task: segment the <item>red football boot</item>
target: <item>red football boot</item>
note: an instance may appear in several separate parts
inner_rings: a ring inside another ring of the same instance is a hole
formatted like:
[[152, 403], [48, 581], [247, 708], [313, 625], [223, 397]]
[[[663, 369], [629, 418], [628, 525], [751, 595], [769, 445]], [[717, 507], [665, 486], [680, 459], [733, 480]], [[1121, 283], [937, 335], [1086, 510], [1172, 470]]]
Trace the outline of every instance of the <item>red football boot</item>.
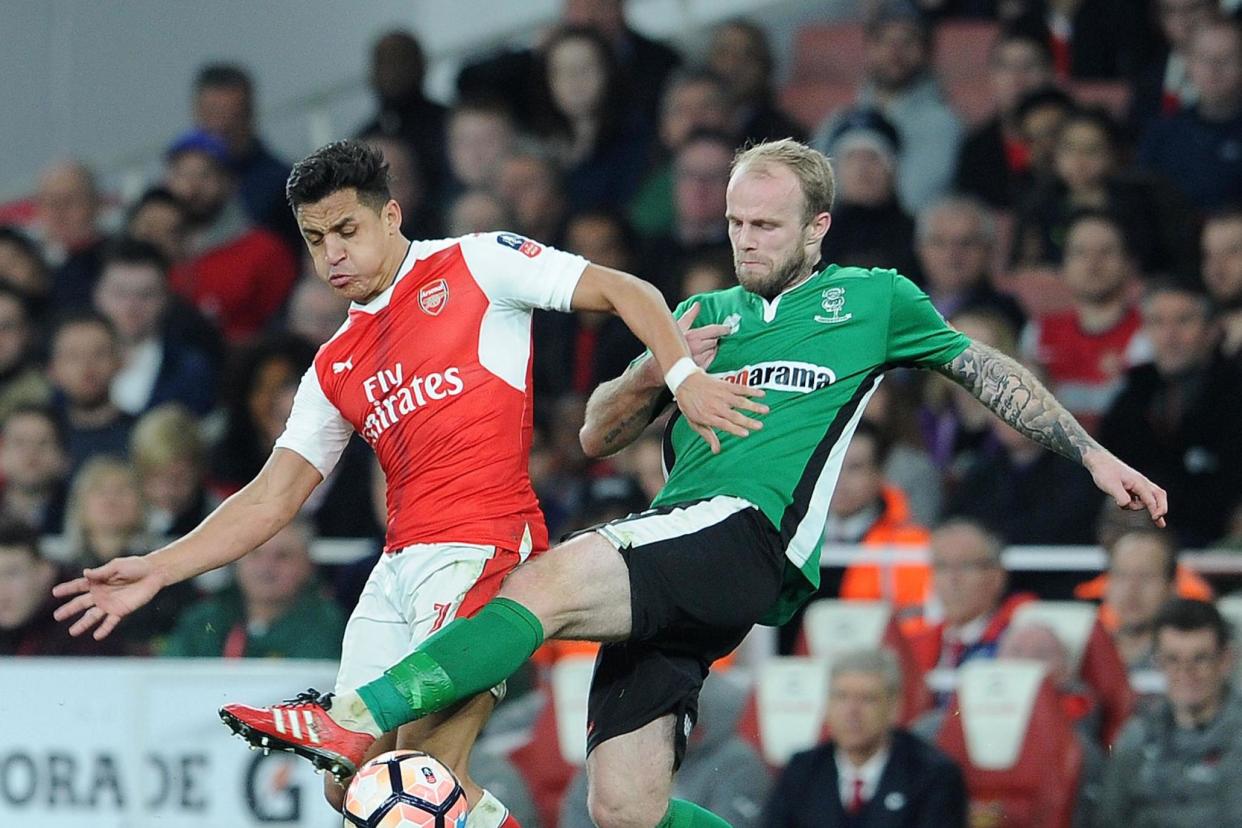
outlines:
[[257, 749], [292, 752], [309, 760], [321, 771], [327, 771], [340, 783], [355, 773], [365, 754], [375, 740], [371, 735], [347, 729], [337, 724], [326, 712], [331, 706], [331, 694], [321, 695], [312, 689], [292, 699], [270, 707], [258, 708], [237, 704], [225, 705], [219, 712], [222, 721], [234, 732]]

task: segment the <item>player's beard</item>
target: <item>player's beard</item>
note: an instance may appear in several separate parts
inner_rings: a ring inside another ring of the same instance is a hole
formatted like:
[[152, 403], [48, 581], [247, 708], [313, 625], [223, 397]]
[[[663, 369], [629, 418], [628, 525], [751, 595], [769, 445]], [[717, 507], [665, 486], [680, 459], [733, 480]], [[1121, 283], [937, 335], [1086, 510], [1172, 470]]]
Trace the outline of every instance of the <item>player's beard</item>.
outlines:
[[810, 260], [811, 254], [805, 246], [799, 245], [785, 260], [775, 265], [772, 271], [765, 277], [744, 276], [740, 263], [735, 260], [735, 273], [740, 284], [747, 290], [771, 301], [792, 283], [807, 274], [809, 270], [808, 265], [814, 265]]

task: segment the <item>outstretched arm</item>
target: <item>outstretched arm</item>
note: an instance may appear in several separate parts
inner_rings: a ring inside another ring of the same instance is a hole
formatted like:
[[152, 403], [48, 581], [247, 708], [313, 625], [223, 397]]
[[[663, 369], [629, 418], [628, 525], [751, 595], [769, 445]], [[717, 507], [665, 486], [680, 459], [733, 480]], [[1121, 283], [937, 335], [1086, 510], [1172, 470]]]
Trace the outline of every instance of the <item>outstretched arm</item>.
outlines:
[[1082, 465], [1091, 473], [1096, 485], [1124, 508], [1135, 510], [1147, 509], [1156, 525], [1164, 526], [1168, 495], [1162, 489], [1115, 457], [1090, 436], [1028, 369], [1012, 358], [982, 343], [972, 343], [964, 352], [937, 370], [964, 387], [1005, 422], [1040, 445]]

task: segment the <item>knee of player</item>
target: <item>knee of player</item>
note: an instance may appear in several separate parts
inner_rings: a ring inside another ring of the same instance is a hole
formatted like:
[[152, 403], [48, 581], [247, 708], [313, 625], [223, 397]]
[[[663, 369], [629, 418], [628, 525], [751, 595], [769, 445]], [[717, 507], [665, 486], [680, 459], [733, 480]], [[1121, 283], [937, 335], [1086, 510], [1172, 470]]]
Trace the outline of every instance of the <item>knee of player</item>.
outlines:
[[640, 791], [622, 784], [601, 786], [592, 784], [588, 796], [588, 808], [592, 821], [600, 828], [652, 828], [662, 820], [668, 808], [668, 799], [645, 795]]

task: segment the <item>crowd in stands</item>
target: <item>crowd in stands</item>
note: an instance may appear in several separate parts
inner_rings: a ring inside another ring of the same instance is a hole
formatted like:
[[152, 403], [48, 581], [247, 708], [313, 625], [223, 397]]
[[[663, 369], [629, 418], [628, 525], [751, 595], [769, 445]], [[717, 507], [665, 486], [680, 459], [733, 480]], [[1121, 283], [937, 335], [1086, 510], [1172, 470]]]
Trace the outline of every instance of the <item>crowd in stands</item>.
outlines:
[[[727, 671], [710, 681], [677, 785], [737, 825], [1062, 825], [1005, 821], [1004, 804], [980, 802], [981, 773], [961, 750], [960, 701], [951, 681], [904, 705], [911, 684], [974, 662], [1043, 661], [1054, 710], [1063, 713], [1075, 759], [1073, 825], [1242, 825], [1242, 702], [1231, 688], [1232, 641], [1211, 584], [1177, 561], [1179, 548], [1242, 550], [1242, 18], [1238, 0], [867, 0], [861, 21], [806, 25], [795, 40], [788, 85], [777, 85], [777, 60], [764, 27], [744, 18], [716, 25], [699, 55], [648, 38], [628, 25], [622, 0], [566, 0], [561, 21], [534, 46], [475, 56], [460, 69], [455, 100], [443, 104], [424, 95], [425, 52], [408, 30], [379, 35], [370, 58], [375, 115], [350, 130], [384, 152], [407, 237], [428, 239], [503, 228], [649, 279], [670, 302], [735, 284], [724, 212], [730, 159], [745, 143], [795, 136], [832, 156], [839, 186], [824, 261], [895, 269], [915, 280], [954, 327], [1028, 365], [1103, 444], [1169, 491], [1169, 530], [1152, 532], [1104, 501], [1083, 468], [1037, 447], [942, 377], [895, 369], [878, 391], [846, 453], [824, 544], [930, 549], [930, 564], [863, 559], [826, 569], [817, 599], [888, 602], [897, 650], [860, 650], [835, 659], [826, 701], [828, 741], [776, 768], [745, 735], [755, 694]], [[226, 573], [171, 587], [105, 642], [72, 638], [51, 617], [50, 586], [71, 570], [151, 549], [188, 530], [259, 470], [284, 426], [298, 379], [347, 315], [347, 305], [313, 275], [283, 190], [290, 164], [263, 141], [255, 81], [240, 64], [204, 65], [191, 88], [193, 123], [168, 140], [161, 175], [133, 201], [121, 203], [80, 160], [55, 160], [41, 172], [28, 220], [0, 225], [0, 655], [100, 655], [337, 658], [343, 624], [382, 545], [384, 479], [359, 437], [295, 523]], [[644, 508], [662, 483], [659, 424], [616, 458], [590, 463], [577, 442], [587, 394], [622, 371], [642, 346], [616, 317], [540, 312], [535, 321], [535, 422], [530, 473], [553, 536]], [[584, 781], [561, 756], [495, 771], [530, 793], [505, 795], [525, 826], [587, 825]], [[1107, 552], [1108, 570], [1081, 583], [1005, 572], [1001, 551], [1009, 544], [1093, 545]], [[592, 650], [558, 644], [516, 679], [495, 727], [552, 715], [538, 697], [551, 664]], [[1023, 619], [1024, 607], [1057, 598], [1099, 604], [1087, 643], [1069, 644], [1056, 626]], [[350, 565], [316, 566], [309, 552], [317, 538], [368, 538], [373, 555]], [[808, 653], [801, 615], [779, 632], [780, 653]], [[1123, 677], [1157, 677], [1139, 700]]]

